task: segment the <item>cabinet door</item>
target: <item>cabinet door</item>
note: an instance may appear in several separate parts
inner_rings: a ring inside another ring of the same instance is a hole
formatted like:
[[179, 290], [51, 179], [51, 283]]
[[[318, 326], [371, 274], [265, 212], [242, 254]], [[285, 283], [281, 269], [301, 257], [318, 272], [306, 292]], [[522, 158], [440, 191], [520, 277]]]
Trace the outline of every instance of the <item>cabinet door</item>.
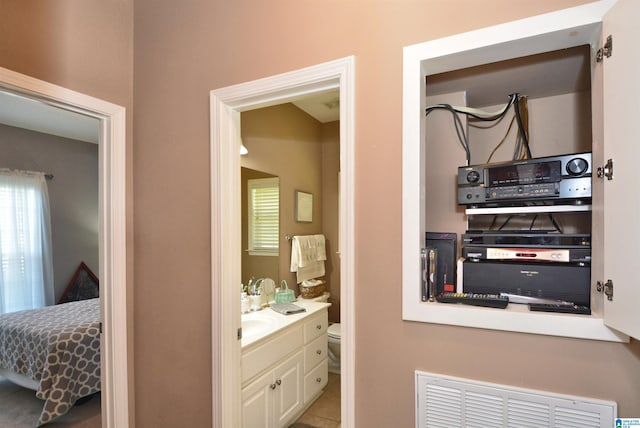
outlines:
[[242, 389], [242, 428], [265, 428], [273, 426], [273, 391], [272, 386], [273, 384], [273, 372], [270, 372], [260, 377], [246, 387]]
[[638, 29], [640, 18], [640, 2], [633, 0], [619, 0], [603, 18], [603, 39], [612, 34], [612, 56], [603, 59], [604, 133], [604, 161], [613, 160], [613, 180], [604, 179], [604, 278], [595, 278], [604, 281], [611, 280], [613, 284], [613, 300], [604, 299], [604, 320], [607, 325], [635, 338], [640, 338], [640, 323], [637, 306], [640, 301], [640, 288], [638, 284], [636, 243], [640, 237], [640, 223], [637, 218], [640, 211], [640, 198], [635, 188], [638, 178], [638, 163], [640, 159], [640, 139], [638, 124], [640, 113], [638, 98], [640, 91], [640, 57], [637, 46], [640, 35]]
[[274, 369], [274, 377], [277, 387], [273, 390], [275, 419], [275, 426], [280, 427], [288, 426], [287, 424], [293, 421], [303, 407], [303, 367], [304, 355], [302, 350], [287, 359], [283, 364]]

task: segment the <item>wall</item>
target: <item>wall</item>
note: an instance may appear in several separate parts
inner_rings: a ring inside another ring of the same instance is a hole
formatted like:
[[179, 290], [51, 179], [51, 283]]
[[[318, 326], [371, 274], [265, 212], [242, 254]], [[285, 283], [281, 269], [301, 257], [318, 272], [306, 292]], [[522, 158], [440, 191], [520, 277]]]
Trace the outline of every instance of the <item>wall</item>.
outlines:
[[130, 398], [130, 419], [135, 420], [133, 385], [135, 377], [133, 361], [133, 254], [134, 225], [133, 220], [133, 146], [132, 142], [133, 74], [133, 0], [111, 0], [96, 2], [78, 2], [74, 0], [62, 0], [54, 2], [0, 0], [0, 66], [8, 69], [123, 106], [127, 109], [126, 148], [127, 163], [126, 190], [127, 242], [127, 284], [118, 284], [114, 286], [127, 287], [128, 303], [129, 352]]
[[340, 302], [341, 284], [340, 280], [339, 229], [339, 181], [340, 159], [340, 121], [333, 121], [322, 125], [321, 139], [322, 143], [322, 182], [323, 202], [322, 206], [323, 230], [327, 239], [327, 260], [325, 264], [328, 290], [331, 294], [330, 301], [332, 305], [329, 309], [329, 322], [340, 322]]
[[414, 370], [418, 369], [531, 388], [617, 400], [620, 416], [637, 417], [640, 407], [640, 347], [637, 342], [621, 344], [407, 322], [401, 321], [401, 242], [402, 46], [580, 4], [586, 0], [497, 0], [351, 1], [303, 2], [286, 0], [222, 2], [135, 0], [135, 96], [136, 286], [136, 421], [138, 427], [211, 426], [211, 415], [211, 370], [210, 211], [209, 184], [209, 124], [208, 91], [354, 54], [356, 59], [356, 161], [355, 266], [356, 329], [356, 418], [358, 427], [406, 427], [414, 424]]
[[99, 237], [98, 208], [98, 145], [55, 136], [4, 125], [0, 125], [0, 151], [3, 155], [0, 168], [5, 168], [40, 171], [54, 175], [54, 179], [47, 181], [50, 206], [55, 297], [56, 303], [66, 288], [74, 273], [83, 260], [97, 276], [99, 271], [98, 241]]

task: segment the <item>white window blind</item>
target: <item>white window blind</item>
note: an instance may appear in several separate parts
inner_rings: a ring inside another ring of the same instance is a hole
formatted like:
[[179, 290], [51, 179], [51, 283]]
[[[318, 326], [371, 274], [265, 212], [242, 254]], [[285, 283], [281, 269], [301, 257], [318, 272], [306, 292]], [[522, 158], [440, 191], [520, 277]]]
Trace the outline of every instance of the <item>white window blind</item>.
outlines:
[[248, 180], [248, 244], [249, 254], [254, 255], [275, 256], [279, 256], [279, 178], [273, 177], [274, 178], [254, 179]]

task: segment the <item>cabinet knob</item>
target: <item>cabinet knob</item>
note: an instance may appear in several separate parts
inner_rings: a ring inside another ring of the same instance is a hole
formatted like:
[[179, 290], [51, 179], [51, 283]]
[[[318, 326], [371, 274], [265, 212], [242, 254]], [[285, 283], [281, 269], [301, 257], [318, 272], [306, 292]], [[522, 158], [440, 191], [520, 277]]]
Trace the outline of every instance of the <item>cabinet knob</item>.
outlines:
[[320, 377], [316, 378], [316, 382], [321, 383], [322, 379], [323, 378]]
[[319, 349], [316, 351], [317, 355], [321, 355], [322, 354], [322, 350]]
[[276, 383], [278, 386], [281, 385], [282, 382], [281, 379], [277, 379], [279, 380], [276, 380]]
[[315, 327], [319, 330], [322, 328], [322, 325], [320, 324]]
[[270, 387], [272, 390], [275, 390], [276, 386], [276, 384], [271, 384]]

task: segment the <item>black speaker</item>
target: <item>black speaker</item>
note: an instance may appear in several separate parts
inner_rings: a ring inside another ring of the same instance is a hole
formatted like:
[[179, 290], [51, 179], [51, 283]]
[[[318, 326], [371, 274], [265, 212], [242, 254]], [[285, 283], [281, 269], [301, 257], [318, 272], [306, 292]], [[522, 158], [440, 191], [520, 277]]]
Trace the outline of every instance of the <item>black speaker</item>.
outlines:
[[490, 261], [474, 261], [466, 260], [463, 264], [463, 292], [494, 294], [507, 293], [525, 296], [567, 301], [586, 306], [590, 305], [590, 290], [591, 270], [590, 265], [578, 263], [559, 263]]
[[435, 248], [437, 251], [437, 255], [435, 289], [435, 296], [445, 291], [452, 292], [456, 292], [456, 270], [457, 248], [457, 233], [435, 232], [426, 232], [426, 236], [425, 243], [427, 248]]

